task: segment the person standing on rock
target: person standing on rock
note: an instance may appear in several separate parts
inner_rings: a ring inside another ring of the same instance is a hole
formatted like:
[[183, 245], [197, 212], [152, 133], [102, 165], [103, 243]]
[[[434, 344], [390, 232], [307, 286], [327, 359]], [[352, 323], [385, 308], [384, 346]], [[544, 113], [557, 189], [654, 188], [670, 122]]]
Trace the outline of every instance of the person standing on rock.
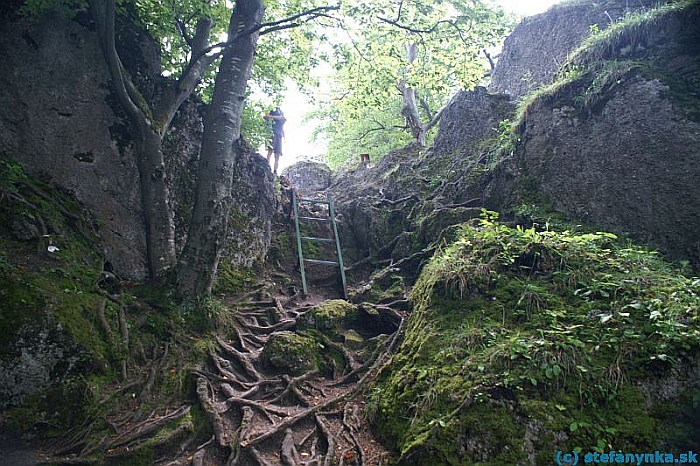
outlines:
[[264, 119], [271, 123], [271, 138], [268, 142], [267, 151], [267, 160], [269, 164], [272, 154], [274, 153], [275, 158], [273, 171], [276, 176], [277, 172], [279, 159], [282, 154], [282, 140], [284, 136], [284, 126], [286, 119], [282, 111], [278, 107], [264, 115]]

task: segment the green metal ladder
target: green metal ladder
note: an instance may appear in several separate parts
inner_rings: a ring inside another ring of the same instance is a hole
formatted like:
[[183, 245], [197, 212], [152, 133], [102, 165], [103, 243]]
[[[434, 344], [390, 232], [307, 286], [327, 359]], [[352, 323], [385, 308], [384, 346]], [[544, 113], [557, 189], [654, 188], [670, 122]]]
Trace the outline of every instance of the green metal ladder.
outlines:
[[[296, 239], [303, 294], [307, 295], [307, 288], [305, 263], [338, 267], [342, 284], [344, 299], [348, 298], [345, 272], [335, 216], [333, 200], [329, 193], [326, 200], [306, 199], [297, 196], [296, 190], [292, 189], [292, 200]], [[302, 243], [305, 242], [335, 243], [336, 251], [336, 261], [304, 258]], [[331, 227], [333, 238], [322, 238], [318, 237], [302, 236], [300, 230], [300, 221], [329, 223]], [[299, 203], [322, 204], [328, 206], [328, 217], [311, 217], [299, 216]]]

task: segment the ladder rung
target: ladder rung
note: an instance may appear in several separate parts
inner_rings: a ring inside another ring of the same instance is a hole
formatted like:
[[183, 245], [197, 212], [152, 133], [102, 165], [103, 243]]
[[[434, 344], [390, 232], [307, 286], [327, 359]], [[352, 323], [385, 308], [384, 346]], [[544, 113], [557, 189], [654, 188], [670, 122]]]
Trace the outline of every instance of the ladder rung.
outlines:
[[336, 261], [329, 261], [313, 259], [304, 259], [304, 262], [321, 265], [336, 266], [340, 264]]
[[300, 220], [318, 221], [321, 222], [330, 222], [330, 219], [328, 218], [308, 217], [305, 217], [301, 216], [297, 218]]
[[329, 205], [329, 203], [327, 200], [323, 200], [309, 199], [298, 198], [298, 201], [301, 202], [305, 202], [319, 204], [324, 204]]
[[309, 237], [301, 237], [301, 240], [305, 241], [316, 242], [320, 242], [331, 243], [335, 241], [332, 239], [327, 238]]

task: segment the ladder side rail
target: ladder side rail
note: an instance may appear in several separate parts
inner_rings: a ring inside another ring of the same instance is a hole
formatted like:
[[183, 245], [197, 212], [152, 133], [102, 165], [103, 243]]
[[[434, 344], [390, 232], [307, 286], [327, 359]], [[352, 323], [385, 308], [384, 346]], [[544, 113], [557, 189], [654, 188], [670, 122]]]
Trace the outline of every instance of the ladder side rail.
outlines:
[[300, 271], [302, 282], [302, 291], [305, 296], [307, 293], [307, 286], [305, 273], [305, 269], [299, 223], [299, 218], [297, 201], [296, 190], [292, 188], [292, 199], [293, 209], [295, 228], [296, 239], [298, 254]]
[[348, 297], [346, 278], [339, 239], [335, 217], [334, 206], [332, 198], [330, 194], [328, 194], [329, 214], [331, 222], [333, 233], [335, 239], [337, 256], [338, 262], [341, 278], [343, 290], [344, 297], [347, 301]]

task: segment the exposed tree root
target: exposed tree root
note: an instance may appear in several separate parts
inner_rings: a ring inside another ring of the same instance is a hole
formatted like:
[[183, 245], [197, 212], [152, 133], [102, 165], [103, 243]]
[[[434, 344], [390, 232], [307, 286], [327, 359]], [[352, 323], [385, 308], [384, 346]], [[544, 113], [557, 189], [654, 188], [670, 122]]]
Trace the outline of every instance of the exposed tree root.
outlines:
[[[353, 465], [377, 465], [384, 453], [368, 443], [365, 422], [356, 400], [363, 395], [378, 372], [395, 350], [405, 325], [406, 302], [401, 300], [378, 306], [365, 305], [364, 312], [360, 314], [368, 329], [395, 329], [368, 356], [315, 333], [305, 337], [317, 339], [318, 346], [345, 359], [344, 373], [330, 375], [328, 368], [292, 375], [267, 367], [260, 356], [268, 338], [276, 333], [295, 329], [299, 318], [305, 315], [315, 303], [297, 303], [298, 295], [275, 298], [268, 301], [234, 302], [235, 323], [231, 335], [216, 337], [217, 346], [209, 351], [209, 364], [193, 370], [196, 399], [212, 439], [203, 443], [200, 431], [189, 419], [181, 419], [190, 413], [190, 406], [186, 404], [173, 411], [156, 415], [148, 404], [163, 373], [177, 364], [171, 361], [174, 345], [153, 350], [152, 359], [133, 371], [133, 382], [115, 391], [114, 399], [131, 392], [133, 401], [125, 415], [116, 416], [94, 415], [72, 432], [58, 454], [82, 451], [67, 460], [74, 461], [88, 460], [100, 452], [116, 459], [145, 448], [158, 449], [161, 457], [156, 464], [172, 466], [218, 464], [229, 466], [269, 465], [308, 466]], [[104, 421], [112, 425], [114, 429], [95, 443], [93, 429]], [[108, 323], [101, 326], [105, 334], [114, 334]]]

